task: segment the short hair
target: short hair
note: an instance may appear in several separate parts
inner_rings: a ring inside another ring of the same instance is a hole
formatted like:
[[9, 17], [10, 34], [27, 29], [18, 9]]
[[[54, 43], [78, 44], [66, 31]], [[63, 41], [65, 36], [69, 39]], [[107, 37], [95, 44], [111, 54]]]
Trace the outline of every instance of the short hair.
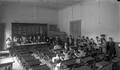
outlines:
[[99, 38], [97, 35], [96, 38]]
[[109, 39], [113, 40], [112, 36], [111, 38], [110, 36]]
[[102, 37], [103, 37], [107, 36], [104, 34], [99, 35]]

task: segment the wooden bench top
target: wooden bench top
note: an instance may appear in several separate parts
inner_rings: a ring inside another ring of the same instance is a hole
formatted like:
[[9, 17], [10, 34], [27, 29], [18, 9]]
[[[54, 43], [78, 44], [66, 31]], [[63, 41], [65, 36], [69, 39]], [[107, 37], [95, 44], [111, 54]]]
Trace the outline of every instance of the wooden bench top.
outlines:
[[3, 66], [8, 65], [14, 63], [14, 59], [11, 57], [7, 57], [9, 58], [4, 58], [0, 59], [0, 67]]

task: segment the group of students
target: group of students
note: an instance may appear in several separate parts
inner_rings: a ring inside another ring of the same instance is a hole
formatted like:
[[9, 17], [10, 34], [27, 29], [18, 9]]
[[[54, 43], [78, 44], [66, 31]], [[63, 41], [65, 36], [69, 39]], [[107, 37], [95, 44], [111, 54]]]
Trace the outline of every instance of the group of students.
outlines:
[[55, 68], [60, 67], [60, 62], [66, 60], [72, 59], [75, 58], [79, 58], [87, 56], [90, 56], [92, 53], [93, 52], [97, 51], [95, 50], [99, 51], [100, 49], [100, 53], [102, 53], [106, 55], [106, 57], [107, 55], [110, 61], [114, 56], [116, 56], [115, 42], [114, 42], [112, 37], [109, 37], [107, 41], [106, 37], [107, 36], [103, 34], [99, 36], [96, 36], [95, 40], [92, 38], [85, 36], [79, 36], [75, 39], [72, 35], [66, 37], [65, 40], [60, 39], [58, 36], [54, 37], [49, 37], [45, 34], [35, 34], [37, 35], [21, 36], [13, 37], [13, 42], [21, 44], [22, 43], [31, 43], [46, 42], [50, 44], [48, 45], [53, 45], [53, 50], [56, 55], [56, 56], [52, 58], [52, 62], [56, 64]]
[[33, 43], [42, 42], [46, 41], [47, 37], [47, 34], [45, 33], [40, 33], [38, 34], [25, 35], [19, 35], [13, 36], [13, 42], [16, 43], [20, 44]]
[[[96, 50], [101, 50], [101, 53], [107, 54], [109, 56], [114, 56], [116, 55], [115, 46], [115, 42], [114, 42], [112, 37], [109, 37], [109, 40], [106, 40], [106, 36], [107, 35], [103, 34], [99, 36], [96, 36], [95, 40], [92, 38], [90, 38], [86, 36], [87, 37], [83, 36], [82, 37], [80, 36], [79, 35], [77, 39], [76, 39], [71, 35], [67, 37], [66, 38], [64, 41], [57, 36], [55, 37], [48, 37], [46, 33], [42, 33], [44, 34], [38, 34], [26, 36], [19, 36], [13, 37], [13, 42], [16, 43], [22, 44], [23, 42], [23, 44], [28, 43], [32, 43], [45, 42], [49, 43], [51, 45], [55, 46], [54, 49], [59, 48], [65, 49], [66, 53], [68, 51], [70, 51], [70, 49], [74, 49], [74, 52], [79, 52], [78, 50], [84, 51], [86, 54], [86, 55], [90, 53], [89, 52]], [[56, 47], [56, 45], [58, 45], [61, 47]]]
[[10, 40], [16, 44], [22, 44], [33, 43], [46, 42], [53, 45], [58, 44], [57, 42], [59, 42], [59, 44], [63, 45], [63, 41], [57, 36], [53, 37], [50, 37], [46, 34], [48, 33], [40, 33], [38, 34], [24, 35], [19, 35], [13, 36], [13, 38], [14, 39]]
[[[109, 37], [109, 40], [106, 40], [106, 36], [107, 35], [103, 34], [99, 36], [96, 36], [95, 40], [92, 38], [90, 38], [86, 36], [86, 37], [84, 36], [80, 37], [82, 36], [78, 36], [78, 38], [76, 39], [71, 35], [67, 36], [65, 39], [65, 40], [60, 39], [58, 36], [54, 37], [48, 37], [46, 33], [42, 33], [44, 34], [38, 34], [26, 36], [24, 36], [20, 35], [22, 36], [17, 35], [19, 36], [14, 36], [12, 42], [21, 44], [24, 43], [22, 44], [31, 43], [45, 42], [49, 43], [49, 44], [54, 46], [54, 49], [59, 48], [65, 49], [65, 51], [69, 51], [69, 50], [74, 48], [75, 51], [73, 52], [78, 52], [77, 50], [79, 49], [80, 51], [80, 49], [86, 53], [86, 55], [90, 52], [96, 50], [101, 50], [101, 53], [107, 54], [109, 56], [114, 56], [116, 55], [115, 46], [115, 42], [114, 42], [112, 37]], [[56, 45], [58, 45], [61, 47], [56, 47]], [[8, 39], [7, 41], [9, 41]]]
[[112, 37], [109, 37], [107, 41], [106, 38], [106, 37], [103, 33], [102, 35], [99, 36], [101, 37], [97, 36], [96, 35], [96, 39], [95, 41], [92, 37], [91, 39], [88, 37], [82, 36], [81, 38], [80, 36], [76, 39], [75, 40], [71, 34], [68, 38], [67, 36], [65, 43], [64, 41], [64, 45], [61, 45], [60, 42], [62, 41], [57, 40], [59, 41], [55, 44], [54, 48], [56, 55], [56, 56], [52, 58], [52, 62], [55, 63], [59, 63], [55, 65], [57, 66], [56, 68], [55, 66], [56, 70], [57, 70], [57, 68], [58, 66], [59, 68], [60, 64], [59, 65], [60, 61], [69, 60], [69, 59], [78, 58], [84, 57], [88, 55], [91, 56], [90, 53], [91, 55], [93, 51], [94, 53], [96, 49], [97, 51], [100, 50], [100, 53], [103, 54], [108, 57], [108, 60], [111, 61], [113, 57], [117, 56], [116, 55], [116, 51], [115, 46], [116, 46], [115, 42], [114, 42]]
[[114, 56], [116, 55], [116, 51], [115, 47], [116, 45], [112, 37], [109, 37], [107, 41], [106, 36], [107, 35], [102, 34], [102, 35], [99, 36], [101, 37], [97, 36], [96, 36], [95, 40], [96, 39], [95, 41], [93, 38], [86, 37], [84, 36], [80, 37], [80, 36], [76, 39], [72, 37], [74, 36], [70, 35], [71, 36], [67, 37], [65, 43], [64, 41], [64, 46], [63, 43], [57, 36], [56, 43], [55, 45], [61, 45], [62, 47], [63, 48], [68, 50], [69, 49], [73, 47], [75, 48], [75, 46], [77, 50], [78, 49], [80, 48], [86, 52], [95, 50], [99, 50], [98, 49], [102, 51], [100, 52], [106, 54], [110, 55], [110, 53], [113, 57]]

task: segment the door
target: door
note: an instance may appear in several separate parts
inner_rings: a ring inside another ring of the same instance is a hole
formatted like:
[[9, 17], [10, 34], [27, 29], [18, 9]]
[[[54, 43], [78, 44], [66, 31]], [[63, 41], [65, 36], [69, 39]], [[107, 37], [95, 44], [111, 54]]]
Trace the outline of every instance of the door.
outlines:
[[5, 28], [4, 24], [0, 24], [0, 51], [4, 49], [4, 43], [5, 45], [4, 40], [4, 36], [5, 38], [4, 34]]
[[81, 36], [81, 20], [77, 20], [75, 21], [71, 21], [70, 24], [70, 33], [74, 36], [72, 37], [78, 38], [76, 37]]

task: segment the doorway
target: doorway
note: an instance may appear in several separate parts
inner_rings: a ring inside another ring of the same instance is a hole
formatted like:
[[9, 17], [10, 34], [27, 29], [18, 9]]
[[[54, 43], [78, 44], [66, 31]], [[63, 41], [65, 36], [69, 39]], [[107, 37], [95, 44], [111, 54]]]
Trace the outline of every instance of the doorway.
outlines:
[[76, 37], [81, 36], [81, 20], [74, 20], [76, 21], [71, 21], [70, 24], [70, 34], [72, 34], [74, 38], [78, 38]]
[[6, 40], [4, 40], [5, 38], [4, 34], [5, 36], [4, 32], [5, 34], [5, 24], [0, 24], [0, 51], [4, 50], [4, 43], [5, 45], [4, 41]]

